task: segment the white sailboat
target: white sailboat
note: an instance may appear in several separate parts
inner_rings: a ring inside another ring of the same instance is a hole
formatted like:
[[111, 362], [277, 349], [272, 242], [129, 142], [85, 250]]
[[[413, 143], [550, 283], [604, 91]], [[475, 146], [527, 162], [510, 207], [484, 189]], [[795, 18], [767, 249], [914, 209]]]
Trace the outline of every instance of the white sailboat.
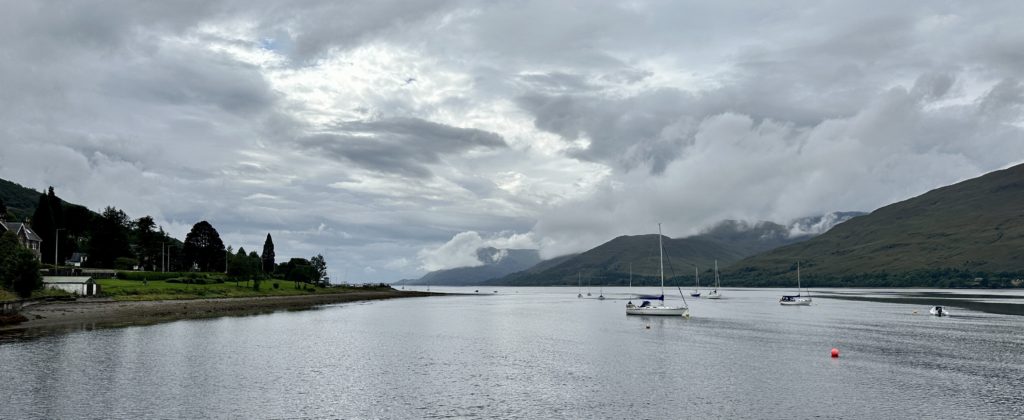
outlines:
[[658, 224], [659, 236], [659, 255], [661, 286], [661, 296], [652, 299], [661, 300], [661, 306], [655, 306], [648, 300], [643, 301], [641, 305], [637, 306], [630, 302], [626, 304], [626, 315], [632, 315], [665, 316], [680, 316], [689, 317], [689, 311], [684, 299], [684, 306], [678, 307], [672, 307], [664, 305], [664, 266], [663, 259], [664, 253], [662, 245], [661, 224]]
[[721, 294], [718, 289], [720, 288], [720, 282], [718, 270], [717, 260], [715, 260], [715, 285], [713, 289], [707, 294], [706, 299], [720, 299], [722, 295]]
[[603, 300], [607, 299], [603, 296], [603, 285], [600, 289], [598, 300]]
[[695, 266], [695, 287], [694, 292], [692, 292], [690, 296], [698, 298], [701, 296], [701, 292], [699, 290], [699, 274], [697, 266]]
[[779, 302], [781, 305], [792, 306], [807, 306], [811, 305], [812, 301], [809, 290], [807, 295], [803, 296], [800, 291], [800, 265], [798, 261], [797, 271], [798, 287], [798, 293], [795, 295], [783, 295]]

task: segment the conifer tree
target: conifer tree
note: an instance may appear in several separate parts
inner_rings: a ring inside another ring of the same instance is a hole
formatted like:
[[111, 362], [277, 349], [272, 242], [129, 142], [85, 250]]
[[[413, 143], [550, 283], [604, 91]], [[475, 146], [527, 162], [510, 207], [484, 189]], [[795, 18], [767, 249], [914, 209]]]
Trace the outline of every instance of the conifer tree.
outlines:
[[268, 233], [263, 247], [263, 251], [261, 256], [262, 264], [262, 269], [265, 274], [269, 275], [274, 272], [275, 262], [275, 256], [274, 245], [270, 233]]

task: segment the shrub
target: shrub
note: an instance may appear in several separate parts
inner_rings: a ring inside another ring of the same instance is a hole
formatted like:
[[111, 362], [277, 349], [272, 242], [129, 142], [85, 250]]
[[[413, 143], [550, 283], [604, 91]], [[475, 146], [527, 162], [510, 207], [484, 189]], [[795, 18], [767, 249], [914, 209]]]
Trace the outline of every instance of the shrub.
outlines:
[[124, 280], [134, 280], [138, 281], [147, 280], [154, 281], [161, 280], [165, 280], [182, 277], [184, 273], [174, 272], [146, 272], [124, 271], [120, 271], [116, 273], [116, 278]]
[[273, 289], [279, 289], [279, 283], [275, 282], [274, 284], [273, 282]]

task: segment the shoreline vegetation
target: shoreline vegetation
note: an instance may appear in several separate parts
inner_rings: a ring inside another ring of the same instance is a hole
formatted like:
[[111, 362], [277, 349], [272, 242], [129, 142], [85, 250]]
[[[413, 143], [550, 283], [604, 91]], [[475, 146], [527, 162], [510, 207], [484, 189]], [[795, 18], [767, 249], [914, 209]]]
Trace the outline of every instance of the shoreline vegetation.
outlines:
[[46, 329], [88, 329], [107, 326], [145, 325], [177, 320], [250, 315], [286, 310], [301, 310], [323, 305], [348, 302], [441, 295], [438, 293], [395, 290], [389, 287], [350, 287], [334, 291], [286, 295], [273, 295], [240, 297], [186, 298], [155, 300], [117, 300], [111, 297], [99, 298], [82, 298], [72, 301], [37, 302], [24, 306], [19, 313], [28, 320], [12, 325], [0, 325], [0, 332]]

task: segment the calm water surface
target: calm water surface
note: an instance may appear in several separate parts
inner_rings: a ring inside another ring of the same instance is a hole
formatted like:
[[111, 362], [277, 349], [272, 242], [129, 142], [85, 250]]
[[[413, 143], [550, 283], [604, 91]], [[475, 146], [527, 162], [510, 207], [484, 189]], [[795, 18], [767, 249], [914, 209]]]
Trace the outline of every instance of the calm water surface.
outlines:
[[[308, 311], [203, 320], [12, 338], [0, 342], [0, 418], [280, 418], [313, 417], [397, 418], [451, 417], [546, 418], [924, 418], [1021, 418], [1024, 414], [1024, 317], [988, 313], [952, 306], [950, 318], [932, 318], [922, 304], [840, 300], [817, 297], [812, 307], [781, 307], [776, 302], [782, 290], [727, 290], [721, 301], [690, 300], [692, 319], [625, 317], [626, 288], [603, 290], [612, 300], [578, 299], [576, 288], [499, 288], [489, 295], [417, 298], [336, 305]], [[971, 296], [972, 301], [1023, 302], [1020, 295]], [[832, 346], [841, 349], [839, 360], [828, 357]]]

